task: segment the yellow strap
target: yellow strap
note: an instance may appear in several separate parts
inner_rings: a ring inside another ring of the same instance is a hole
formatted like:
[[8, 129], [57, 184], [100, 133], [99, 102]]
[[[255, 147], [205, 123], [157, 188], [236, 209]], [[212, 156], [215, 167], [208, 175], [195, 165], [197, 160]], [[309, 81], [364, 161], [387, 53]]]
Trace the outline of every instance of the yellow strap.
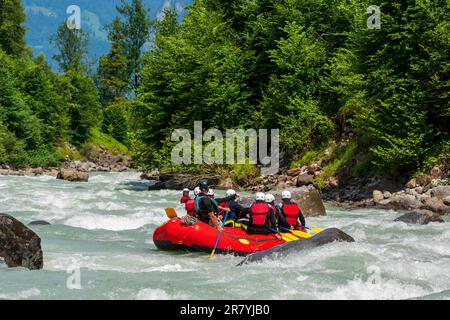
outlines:
[[177, 218], [178, 216], [174, 208], [166, 208], [164, 209], [166, 213], [166, 214], [169, 219]]

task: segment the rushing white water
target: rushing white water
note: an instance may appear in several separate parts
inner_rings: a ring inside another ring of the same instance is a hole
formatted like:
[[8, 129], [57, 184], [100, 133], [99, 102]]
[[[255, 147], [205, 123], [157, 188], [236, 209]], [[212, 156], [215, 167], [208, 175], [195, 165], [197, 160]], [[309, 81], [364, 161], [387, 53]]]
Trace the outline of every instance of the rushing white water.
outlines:
[[[44, 270], [30, 271], [20, 268], [6, 268], [0, 261], [0, 299], [241, 299], [450, 299], [450, 229], [447, 224], [433, 223], [425, 226], [411, 225], [392, 221], [400, 214], [392, 211], [362, 209], [353, 211], [327, 206], [328, 216], [307, 219], [308, 225], [319, 227], [338, 227], [355, 238], [356, 243], [335, 243], [318, 248], [292, 253], [280, 259], [266, 259], [262, 262], [236, 267], [241, 257], [218, 255], [210, 261], [203, 253], [174, 253], [159, 251], [152, 242], [152, 231], [166, 219], [162, 208], [177, 205], [180, 194], [174, 191], [146, 191], [148, 184], [139, 181], [139, 173], [92, 173], [89, 183], [71, 183], [48, 177], [0, 177], [0, 212], [11, 214], [25, 224], [35, 220], [45, 220], [53, 224], [32, 227], [41, 238], [44, 254]], [[80, 282], [76, 282], [78, 273]]]

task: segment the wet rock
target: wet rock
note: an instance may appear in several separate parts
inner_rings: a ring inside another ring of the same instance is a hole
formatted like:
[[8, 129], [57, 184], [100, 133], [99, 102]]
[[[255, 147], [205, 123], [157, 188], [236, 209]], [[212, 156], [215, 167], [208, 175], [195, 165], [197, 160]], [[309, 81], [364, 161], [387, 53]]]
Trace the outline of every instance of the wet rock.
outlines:
[[444, 185], [446, 186], [437, 186], [431, 189], [430, 190], [430, 195], [431, 197], [435, 197], [441, 199], [450, 196], [450, 186], [448, 185]]
[[43, 220], [36, 220], [38, 221], [33, 221], [28, 224], [28, 226], [33, 226], [46, 225], [50, 225], [52, 224], [48, 222]]
[[433, 197], [425, 200], [425, 201], [422, 208], [425, 209], [442, 214], [449, 214], [450, 212], [450, 207], [444, 204], [443, 200], [435, 197]]
[[450, 196], [446, 196], [448, 197], [443, 198], [443, 203], [448, 206], [450, 206]]
[[157, 190], [165, 189], [165, 185], [164, 182], [161, 182], [159, 181], [153, 184], [148, 187], [148, 190], [152, 191]]
[[407, 213], [395, 219], [394, 221], [399, 221], [407, 223], [418, 224], [425, 225], [431, 222], [438, 222], [443, 223], [444, 221], [441, 216], [440, 214], [427, 210], [415, 210], [417, 211]]
[[[316, 216], [321, 216], [326, 215], [326, 210], [325, 208], [319, 192], [314, 186], [310, 185], [297, 188], [287, 188], [291, 193], [293, 202], [294, 201], [297, 203], [301, 209], [305, 217]], [[254, 201], [254, 195], [250, 195], [241, 197], [240, 201], [242, 205], [251, 205]], [[280, 204], [281, 200], [281, 194], [282, 190], [269, 190], [275, 197], [275, 202]]]
[[304, 173], [306, 174], [301, 174], [297, 177], [296, 186], [299, 187], [306, 185], [311, 184], [314, 182], [314, 175], [308, 174], [310, 173]]
[[41, 247], [41, 240], [37, 234], [16, 219], [9, 215], [4, 214], [0, 214], [0, 255], [9, 267], [24, 267], [33, 270], [43, 268], [43, 255]]
[[160, 179], [160, 175], [158, 170], [152, 170], [150, 171], [146, 171], [141, 174], [140, 178], [144, 180], [158, 180]]
[[378, 190], [374, 190], [372, 194], [373, 201], [376, 203], [378, 203], [383, 200], [384, 200], [384, 196], [382, 192]]
[[388, 199], [386, 203], [385, 204], [394, 209], [399, 210], [411, 210], [418, 209], [422, 206], [422, 202], [418, 200], [415, 196], [407, 194], [398, 194], [400, 195], [395, 195]]
[[58, 174], [57, 179], [60, 179], [73, 182], [88, 182], [89, 176], [86, 172], [84, 172], [78, 171], [73, 169], [61, 168]]

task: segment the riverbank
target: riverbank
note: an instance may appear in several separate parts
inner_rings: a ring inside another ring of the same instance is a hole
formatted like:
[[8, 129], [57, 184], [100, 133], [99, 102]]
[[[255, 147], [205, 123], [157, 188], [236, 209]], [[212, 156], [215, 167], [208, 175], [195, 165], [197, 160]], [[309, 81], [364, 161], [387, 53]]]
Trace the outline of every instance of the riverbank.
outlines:
[[281, 174], [263, 177], [255, 177], [247, 180], [246, 184], [240, 185], [228, 175], [222, 176], [211, 174], [165, 173], [161, 173], [156, 170], [145, 172], [141, 175], [141, 179], [157, 181], [149, 188], [153, 190], [168, 189], [180, 190], [186, 187], [192, 189], [201, 181], [208, 180], [212, 188], [223, 189], [233, 188], [249, 192], [277, 192], [284, 189], [289, 189], [307, 186], [313, 186], [320, 191], [322, 199], [329, 201], [338, 206], [344, 205], [350, 208], [372, 208], [413, 211], [418, 210], [427, 210], [441, 215], [450, 214], [450, 195], [449, 172], [448, 168], [441, 168], [437, 166], [427, 172], [410, 179], [406, 177], [395, 177], [387, 175], [371, 177], [351, 177], [342, 172], [336, 177], [329, 178], [324, 185], [317, 185], [317, 178], [322, 176], [322, 169], [320, 165], [315, 163], [307, 166], [285, 170]]
[[119, 172], [134, 171], [139, 170], [133, 164], [130, 156], [124, 154], [112, 152], [111, 150], [107, 150], [104, 146], [100, 145], [97, 152], [96, 156], [81, 160], [73, 160], [67, 159], [61, 163], [60, 167], [32, 167], [18, 168], [8, 165], [0, 165], [0, 175], [9, 176], [36, 176], [45, 175], [57, 177], [62, 167], [79, 172]]

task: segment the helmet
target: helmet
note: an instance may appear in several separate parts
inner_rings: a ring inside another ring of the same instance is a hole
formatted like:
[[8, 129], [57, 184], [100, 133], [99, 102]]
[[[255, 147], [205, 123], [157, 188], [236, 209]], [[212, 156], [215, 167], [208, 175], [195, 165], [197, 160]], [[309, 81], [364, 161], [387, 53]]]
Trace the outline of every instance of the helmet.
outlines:
[[237, 194], [236, 193], [236, 191], [232, 189], [228, 189], [226, 192], [226, 196], [229, 196]]
[[183, 194], [185, 192], [189, 192], [189, 189], [188, 188], [184, 188], [183, 190]]
[[282, 199], [291, 199], [291, 192], [286, 190], [284, 191], [283, 191], [281, 195]]
[[209, 189], [207, 195], [210, 196], [214, 196], [214, 190], [213, 189]]
[[208, 183], [205, 181], [204, 181], [200, 183], [199, 186], [200, 190], [203, 191], [207, 191], [209, 188]]
[[195, 195], [201, 194], [199, 193], [201, 192], [199, 187], [195, 187], [194, 192]]
[[274, 201], [275, 199], [275, 197], [271, 194], [266, 194], [265, 197], [265, 201], [266, 203], [270, 203]]
[[256, 192], [255, 199], [257, 201], [263, 201], [265, 200], [265, 196], [264, 193], [260, 192], [258, 192], [257, 194]]

